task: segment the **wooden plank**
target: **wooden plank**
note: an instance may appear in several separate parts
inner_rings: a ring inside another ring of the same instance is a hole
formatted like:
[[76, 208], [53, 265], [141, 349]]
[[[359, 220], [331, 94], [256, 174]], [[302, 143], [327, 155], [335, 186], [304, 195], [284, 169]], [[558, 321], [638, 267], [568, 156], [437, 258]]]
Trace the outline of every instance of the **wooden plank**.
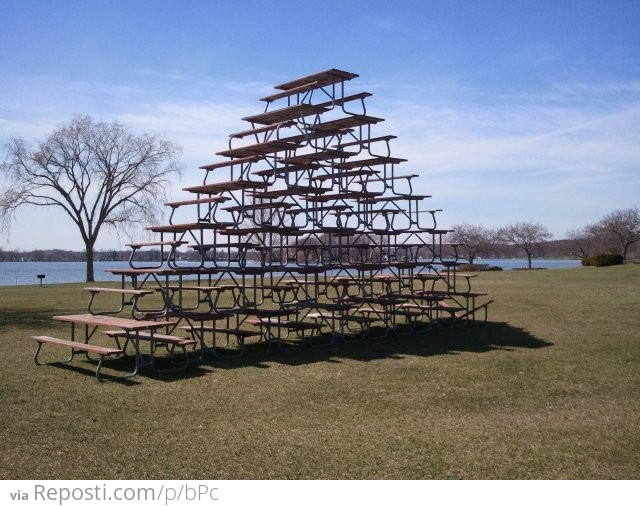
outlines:
[[97, 326], [114, 327], [132, 331], [143, 330], [148, 330], [163, 327], [172, 323], [168, 321], [152, 321], [136, 320], [118, 317], [103, 315], [81, 314], [75, 314], [71, 315], [57, 315], [52, 318], [57, 321]]
[[154, 293], [152, 290], [143, 290], [127, 289], [123, 289], [100, 287], [86, 287], [82, 289], [91, 293], [113, 293], [129, 295], [142, 296]]
[[220, 168], [230, 167], [236, 165], [241, 165], [246, 163], [250, 163], [262, 160], [264, 157], [257, 155], [255, 156], [249, 156], [211, 164], [204, 165], [199, 167], [200, 169], [207, 170], [212, 170]]
[[338, 180], [346, 178], [367, 175], [365, 176], [370, 176], [374, 175], [379, 174], [379, 171], [368, 169], [363, 169], [352, 171], [342, 172], [331, 174], [322, 174], [317, 176], [313, 176], [309, 178], [310, 180], [317, 181], [334, 180]]
[[272, 140], [263, 142], [220, 151], [215, 154], [220, 156], [235, 157], [243, 157], [254, 158], [258, 156], [270, 154], [285, 151], [294, 150], [299, 147], [299, 143], [282, 140]]
[[102, 346], [89, 344], [81, 342], [73, 341], [47, 336], [39, 335], [41, 336], [29, 336], [33, 339], [40, 343], [58, 345], [71, 348], [75, 351], [83, 351], [95, 353], [104, 356], [122, 353], [122, 350], [114, 348], [110, 348]]
[[127, 246], [136, 249], [143, 247], [154, 246], [170, 246], [175, 247], [183, 245], [188, 243], [188, 241], [154, 241], [156, 242], [152, 242], [130, 243], [125, 245]]
[[339, 150], [325, 150], [307, 153], [280, 159], [281, 163], [290, 163], [297, 164], [328, 160], [338, 158], [347, 158], [352, 156], [356, 153], [350, 152], [346, 152]]
[[291, 185], [284, 189], [260, 192], [253, 195], [253, 199], [271, 199], [288, 196], [306, 196], [310, 194], [320, 195], [331, 190], [327, 188], [320, 188], [305, 186]]
[[251, 330], [243, 329], [237, 329], [219, 328], [211, 326], [200, 326], [194, 329], [194, 328], [187, 326], [183, 326], [179, 328], [193, 333], [199, 331], [212, 332], [224, 334], [236, 335], [242, 337], [246, 337], [257, 336], [262, 335], [260, 331]]
[[299, 78], [274, 86], [275, 89], [280, 90], [289, 90], [315, 82], [318, 87], [322, 87], [353, 79], [359, 77], [359, 75], [349, 72], [333, 68], [327, 70]]
[[162, 232], [177, 233], [196, 230], [223, 230], [233, 223], [222, 223], [201, 222], [197, 223], [173, 224], [154, 226], [144, 228], [147, 230], [158, 233]]
[[251, 129], [246, 130], [230, 134], [229, 137], [232, 138], [236, 138], [240, 139], [252, 135], [257, 135], [261, 133], [265, 133], [276, 130], [280, 128], [285, 128], [296, 125], [295, 121], [285, 121], [283, 122], [275, 123], [273, 124]]
[[395, 202], [405, 200], [413, 200], [417, 201], [422, 200], [426, 198], [431, 198], [431, 195], [409, 195], [400, 197], [398, 196], [391, 196], [387, 197], [385, 196], [373, 197], [362, 200], [361, 203], [366, 204], [370, 204], [384, 202]]
[[267, 102], [269, 103], [282, 98], [286, 98], [293, 95], [303, 93], [319, 88], [318, 81], [312, 81], [305, 84], [300, 85], [281, 92], [264, 97], [259, 99], [261, 101]]
[[369, 138], [365, 139], [342, 143], [335, 145], [336, 148], [341, 148], [359, 145], [365, 145], [377, 142], [383, 141], [387, 142], [390, 140], [398, 138], [394, 135], [387, 135], [373, 138]]
[[396, 164], [408, 161], [405, 159], [393, 157], [385, 157], [387, 156], [358, 160], [352, 160], [347, 162], [343, 162], [338, 164], [333, 164], [332, 167], [343, 169], [350, 169], [363, 167], [368, 166], [375, 166], [385, 164]]
[[251, 181], [243, 180], [236, 180], [234, 181], [222, 182], [183, 188], [183, 190], [191, 193], [210, 194], [218, 194], [227, 191], [246, 190], [263, 188], [267, 188], [270, 184], [266, 182]]
[[[198, 341], [184, 337], [161, 334], [152, 334], [143, 332], [139, 332], [136, 336], [138, 339], [142, 340], [167, 344], [174, 344], [179, 346], [196, 345]], [[105, 331], [104, 334], [114, 338], [119, 337], [127, 338], [131, 337], [126, 332], [120, 331]]]
[[294, 206], [294, 204], [289, 202], [266, 202], [258, 204], [254, 203], [249, 205], [239, 206], [239, 205], [222, 208], [222, 210], [227, 211], [250, 211], [254, 210], [277, 209], [288, 209]]
[[321, 107], [303, 103], [295, 105], [242, 118], [245, 121], [258, 124], [269, 125], [289, 120], [301, 119], [307, 116], [323, 113], [329, 110], [325, 107]]
[[173, 202], [166, 203], [164, 205], [175, 209], [182, 206], [190, 205], [194, 205], [214, 203], [221, 203], [230, 200], [230, 197], [218, 196], [212, 197], [199, 199], [195, 199]]
[[273, 168], [265, 169], [253, 172], [252, 174], [258, 176], [277, 176], [296, 172], [307, 171], [311, 172], [318, 169], [323, 167], [321, 165], [310, 163], [306, 164], [299, 164], [291, 165], [284, 167]]
[[327, 107], [340, 106], [352, 101], [358, 100], [362, 100], [365, 98], [372, 96], [372, 94], [368, 92], [363, 92], [356, 94], [339, 98], [318, 104], [320, 106]]
[[260, 325], [269, 326], [292, 329], [297, 330], [313, 330], [320, 329], [323, 325], [316, 323], [306, 322], [286, 320], [281, 320], [270, 318], [260, 319], [255, 320], [251, 319], [246, 321], [246, 323], [254, 325]]
[[309, 127], [312, 131], [320, 131], [329, 130], [329, 131], [342, 129], [353, 128], [370, 124], [376, 124], [385, 120], [384, 119], [365, 115], [354, 115], [326, 122], [316, 124]]

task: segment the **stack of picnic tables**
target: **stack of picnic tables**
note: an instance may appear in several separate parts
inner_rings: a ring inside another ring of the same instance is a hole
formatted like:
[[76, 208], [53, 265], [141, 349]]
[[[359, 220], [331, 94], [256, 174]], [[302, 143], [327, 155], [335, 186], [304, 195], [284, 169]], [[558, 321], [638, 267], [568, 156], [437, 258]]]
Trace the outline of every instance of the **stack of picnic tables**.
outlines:
[[[182, 369], [210, 354], [216, 357], [241, 354], [251, 345], [260, 343], [285, 349], [333, 344], [337, 340], [357, 340], [413, 332], [417, 329], [458, 325], [486, 314], [491, 301], [471, 287], [472, 275], [457, 271], [464, 261], [458, 253], [458, 245], [442, 241], [448, 230], [437, 225], [440, 209], [424, 208], [429, 196], [414, 193], [417, 174], [403, 174], [398, 167], [407, 160], [391, 156], [392, 135], [376, 135], [373, 130], [385, 120], [368, 114], [365, 101], [371, 93], [345, 94], [347, 86], [358, 75], [340, 70], [332, 69], [275, 86], [277, 92], [259, 100], [266, 104], [263, 112], [244, 118], [252, 127], [230, 135], [228, 147], [217, 154], [224, 159], [199, 167], [203, 174], [203, 184], [184, 188], [189, 197], [166, 205], [172, 210], [167, 224], [148, 228], [157, 237], [151, 242], [132, 243], [128, 269], [111, 269], [120, 287], [89, 287], [88, 314], [54, 316], [55, 320], [70, 325], [70, 340], [37, 335], [36, 363], [44, 344], [69, 348], [68, 362], [78, 353], [94, 358], [98, 379], [130, 378], [146, 367], [157, 373]], [[104, 361], [130, 354], [131, 369], [119, 375], [103, 373]], [[182, 261], [184, 251], [190, 251], [197, 261]], [[111, 346], [98, 345], [98, 337], [111, 340]], [[154, 253], [155, 262], [145, 260]]]

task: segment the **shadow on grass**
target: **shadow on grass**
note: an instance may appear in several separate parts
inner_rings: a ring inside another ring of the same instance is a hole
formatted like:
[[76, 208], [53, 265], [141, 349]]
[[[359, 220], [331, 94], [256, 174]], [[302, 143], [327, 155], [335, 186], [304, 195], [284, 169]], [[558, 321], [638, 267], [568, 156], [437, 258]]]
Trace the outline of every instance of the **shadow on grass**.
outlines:
[[[447, 354], [470, 353], [484, 353], [498, 351], [509, 352], [516, 349], [540, 349], [553, 344], [536, 337], [526, 330], [512, 326], [503, 322], [483, 322], [449, 329], [419, 330], [409, 334], [354, 342], [337, 342], [329, 346], [314, 348], [307, 346], [289, 349], [280, 349], [273, 345], [269, 348], [263, 343], [248, 345], [245, 353], [241, 356], [225, 357], [207, 355], [201, 361], [192, 363], [187, 369], [173, 372], [156, 373], [148, 369], [142, 369], [136, 377], [120, 382], [125, 385], [131, 386], [139, 383], [141, 379], [171, 382], [204, 376], [218, 369], [222, 370], [249, 367], [268, 368], [275, 364], [296, 366], [319, 362], [340, 363], [347, 360], [368, 362], [378, 360], [401, 360], [406, 356], [428, 357]], [[133, 357], [123, 357], [106, 361], [103, 370], [105, 374], [123, 374], [133, 369]], [[95, 365], [81, 359], [75, 365], [67, 364], [58, 366], [71, 369], [86, 375], [95, 375]], [[156, 365], [170, 365], [159, 358]]]
[[18, 311], [0, 311], [0, 332], [10, 327], [22, 327], [36, 330], [39, 329], [51, 329], [53, 322], [52, 317], [61, 313], [58, 311], [53, 310], [49, 311], [30, 311], [20, 310]]
[[446, 354], [454, 354], [466, 352], [482, 353], [500, 350], [507, 351], [524, 348], [529, 349], [539, 349], [553, 344], [536, 337], [526, 330], [501, 322], [484, 322], [452, 328], [428, 330], [418, 330], [409, 334], [347, 343], [337, 342], [329, 346], [318, 348], [304, 347], [300, 349], [281, 350], [272, 348], [269, 353], [247, 353], [239, 357], [212, 360], [215, 367], [224, 369], [249, 366], [260, 367], [269, 367], [269, 363], [276, 363], [294, 366], [322, 361], [337, 362], [344, 360], [369, 361], [388, 359], [401, 359], [405, 356], [418, 356], [427, 357]]
[[[137, 385], [143, 379], [172, 382], [204, 376], [217, 369], [231, 369], [247, 367], [268, 368], [273, 364], [296, 366], [319, 362], [340, 363], [347, 360], [368, 362], [378, 360], [401, 360], [406, 356], [428, 357], [446, 354], [471, 353], [484, 353], [496, 351], [508, 352], [515, 349], [539, 349], [553, 344], [536, 337], [525, 329], [514, 327], [504, 322], [481, 322], [458, 327], [428, 330], [420, 328], [411, 333], [350, 342], [336, 342], [332, 345], [314, 348], [307, 346], [280, 350], [276, 344], [269, 348], [263, 343], [250, 344], [243, 355], [226, 357], [207, 355], [200, 361], [193, 361], [187, 369], [158, 373], [146, 368], [141, 369], [136, 377], [117, 382], [129, 386]], [[127, 356], [105, 360], [103, 371], [104, 375], [122, 376], [133, 370], [135, 364], [133, 357]], [[77, 356], [73, 362], [65, 364], [48, 364], [53, 366], [71, 370], [89, 376], [95, 376], [96, 363]], [[38, 325], [51, 327], [50, 316], [42, 314], [28, 323], [32, 328]], [[172, 368], [168, 360], [158, 357], [156, 363], [158, 367]]]

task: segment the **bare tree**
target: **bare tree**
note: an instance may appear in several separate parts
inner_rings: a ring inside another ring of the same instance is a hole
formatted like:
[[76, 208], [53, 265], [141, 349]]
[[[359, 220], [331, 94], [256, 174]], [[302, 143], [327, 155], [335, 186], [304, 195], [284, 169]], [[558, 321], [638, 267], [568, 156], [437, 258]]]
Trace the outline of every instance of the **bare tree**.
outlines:
[[528, 268], [531, 269], [532, 265], [532, 257], [536, 249], [539, 248], [541, 243], [551, 238], [551, 234], [546, 227], [540, 224], [527, 222], [521, 222], [498, 229], [497, 233], [497, 237], [504, 242], [510, 243], [521, 249], [526, 253], [528, 260]]
[[473, 264], [476, 257], [481, 253], [491, 250], [491, 241], [492, 232], [481, 225], [475, 225], [464, 223], [452, 227], [454, 230], [447, 235], [447, 240], [455, 243], [459, 243], [463, 244], [463, 248], [467, 253], [467, 257], [469, 264]]
[[9, 182], [8, 186], [0, 191], [0, 225], [3, 231], [8, 231], [17, 210], [26, 205], [59, 207], [67, 214], [80, 232], [86, 251], [86, 281], [94, 281], [93, 259], [95, 243], [103, 226], [122, 227], [155, 223], [165, 194], [164, 188], [173, 174], [180, 171], [175, 159], [181, 150], [178, 146], [156, 135], [134, 136], [124, 124], [97, 122], [88, 116], [78, 116], [55, 130], [34, 149], [21, 138], [13, 138], [7, 145], [6, 161], [0, 167]]
[[577, 257], [581, 259], [586, 258], [592, 255], [593, 251], [597, 246], [597, 238], [586, 228], [575, 229], [568, 231], [565, 238], [570, 241], [570, 247], [569, 254]]
[[602, 242], [604, 247], [613, 253], [620, 253], [626, 261], [629, 249], [632, 245], [640, 240], [640, 211], [637, 207], [628, 209], [614, 211], [606, 215], [597, 223], [586, 227], [587, 232], [596, 237]]

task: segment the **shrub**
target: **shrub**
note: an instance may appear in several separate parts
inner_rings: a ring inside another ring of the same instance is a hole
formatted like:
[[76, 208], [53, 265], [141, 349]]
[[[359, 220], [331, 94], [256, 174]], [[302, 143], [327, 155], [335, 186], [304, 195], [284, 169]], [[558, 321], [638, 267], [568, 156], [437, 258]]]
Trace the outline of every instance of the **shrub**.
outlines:
[[585, 257], [582, 261], [582, 265], [586, 265], [599, 267], [615, 265], [619, 265], [623, 264], [624, 260], [623, 255], [618, 254], [603, 253], [605, 254], [599, 254], [592, 257]]
[[491, 266], [488, 264], [465, 264], [459, 267], [459, 271], [464, 272], [492, 271], [502, 271], [503, 269], [498, 266]]

